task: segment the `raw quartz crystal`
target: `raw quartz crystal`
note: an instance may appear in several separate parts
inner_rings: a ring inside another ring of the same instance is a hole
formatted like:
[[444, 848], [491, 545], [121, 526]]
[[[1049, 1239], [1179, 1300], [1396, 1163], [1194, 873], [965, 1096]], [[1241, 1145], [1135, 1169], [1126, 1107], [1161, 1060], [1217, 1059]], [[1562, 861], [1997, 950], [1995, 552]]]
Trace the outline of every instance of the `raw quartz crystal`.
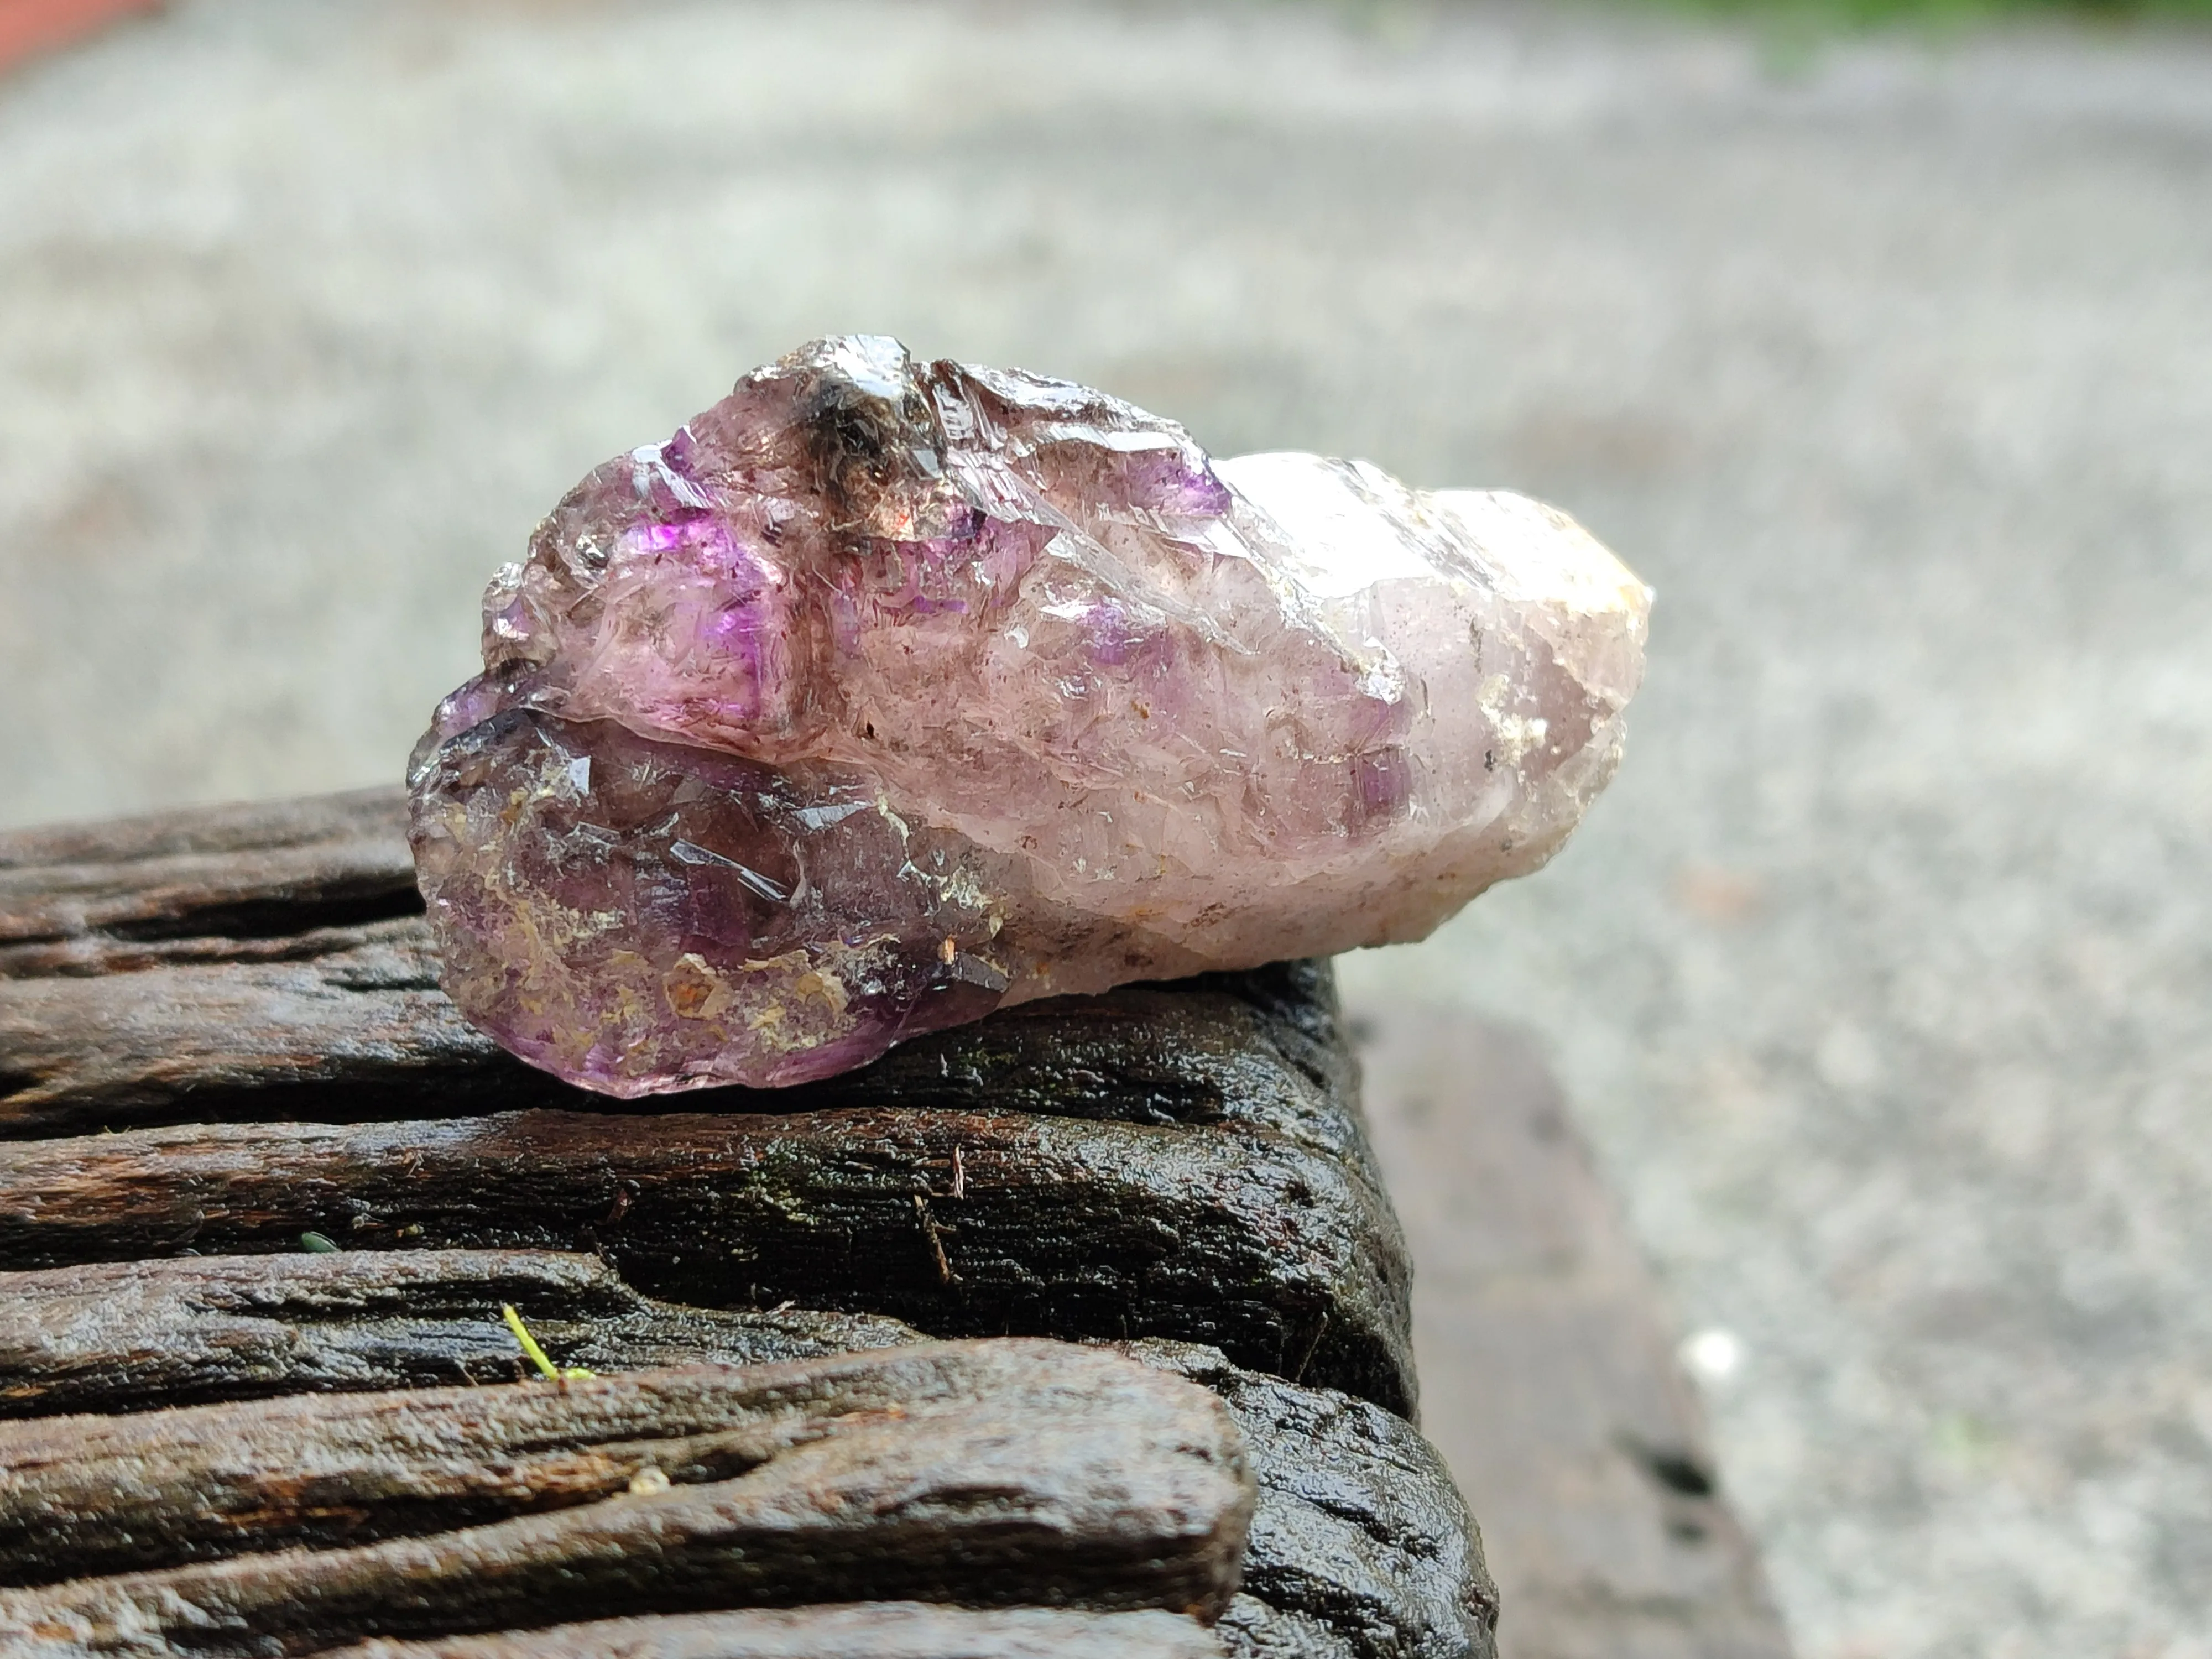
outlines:
[[1178, 426], [1079, 385], [944, 361], [919, 365], [890, 338], [818, 341], [757, 372], [666, 441], [606, 463], [569, 493], [487, 591], [481, 675], [447, 698], [410, 765], [413, 845], [451, 995], [470, 1019], [525, 1059], [585, 1087], [624, 1097], [725, 1083], [786, 1085], [863, 1064], [898, 1041], [1035, 998], [1422, 937], [1487, 885], [1542, 864], [1614, 769], [1642, 659], [1648, 590], [1566, 516], [1514, 494], [1411, 490], [1371, 466], [1289, 453], [1211, 461]]

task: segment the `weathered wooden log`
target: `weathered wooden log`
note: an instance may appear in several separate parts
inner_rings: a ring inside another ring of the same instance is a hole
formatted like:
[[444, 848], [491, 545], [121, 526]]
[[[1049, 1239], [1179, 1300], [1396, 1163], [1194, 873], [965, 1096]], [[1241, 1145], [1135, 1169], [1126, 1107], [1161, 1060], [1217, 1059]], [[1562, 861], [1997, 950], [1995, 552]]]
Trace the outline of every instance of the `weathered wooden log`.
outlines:
[[[1204, 1376], [1243, 1421], [1261, 1484], [1247, 1589], [1233, 1600], [1218, 1632], [1238, 1659], [1477, 1659], [1490, 1654], [1494, 1601], [1449, 1479], [1405, 1421], [1316, 1382], [1409, 1407], [1405, 1253], [1367, 1145], [1327, 966], [1307, 963], [1027, 1006], [903, 1047], [873, 1066], [798, 1091], [708, 1092], [637, 1107], [581, 1094], [515, 1063], [460, 1021], [440, 992], [391, 793], [0, 838], [0, 1261], [88, 1263], [0, 1279], [0, 1293], [40, 1310], [35, 1336], [10, 1351], [0, 1321], [0, 1415], [510, 1377], [517, 1363], [496, 1304], [516, 1301], [561, 1361], [610, 1370], [912, 1338], [895, 1320], [744, 1305], [784, 1300], [904, 1315], [934, 1331], [1206, 1338], [1307, 1387], [1258, 1375], [1179, 1342], [1135, 1344], [1146, 1362]], [[599, 1262], [535, 1250], [406, 1248], [475, 1242], [593, 1249], [656, 1294], [725, 1304], [724, 1313], [647, 1300]], [[307, 1227], [375, 1249], [316, 1257], [290, 1253]], [[235, 1247], [270, 1255], [130, 1261], [93, 1258]], [[529, 1623], [580, 1615], [532, 1606]], [[477, 1534], [560, 1517], [492, 1521]]]
[[795, 1309], [726, 1312], [664, 1304], [641, 1296], [594, 1255], [512, 1250], [401, 1250], [155, 1259], [0, 1275], [0, 1418], [66, 1413], [132, 1411], [305, 1391], [381, 1389], [518, 1380], [529, 1370], [500, 1316], [502, 1304], [521, 1308], [535, 1334], [566, 1364], [610, 1372], [701, 1362], [756, 1364], [884, 1347], [921, 1340], [913, 1329], [892, 1319]]
[[111, 1436], [117, 1499], [79, 1512], [65, 1507], [99, 1484], [49, 1472], [46, 1525], [93, 1559], [134, 1549], [129, 1527], [175, 1539], [179, 1553], [218, 1543], [194, 1503], [230, 1521], [232, 1538], [331, 1537], [321, 1507], [406, 1528], [544, 1502], [577, 1505], [362, 1545], [298, 1548], [0, 1591], [0, 1649], [13, 1654], [302, 1652], [364, 1635], [453, 1635], [586, 1617], [846, 1599], [857, 1584], [887, 1600], [1163, 1608], [1216, 1619], [1234, 1593], [1254, 1494], [1241, 1438], [1222, 1402], [1206, 1390], [1108, 1351], [1004, 1340], [915, 1347], [746, 1372], [656, 1372], [623, 1377], [208, 1407], [116, 1419], [57, 1419], [14, 1425], [19, 1478], [46, 1453], [73, 1455], [74, 1435]]
[[436, 993], [436, 969], [404, 837], [404, 801], [398, 790], [385, 789], [0, 835], [0, 1133], [52, 1133], [126, 1123], [223, 1115], [227, 1097], [247, 1116], [332, 1111], [390, 1115], [395, 1097], [435, 1098], [456, 1112], [535, 1103], [526, 1067], [508, 1063]]
[[379, 788], [0, 834], [0, 975], [114, 972], [161, 961], [252, 958], [260, 940], [273, 951], [294, 951], [303, 936], [319, 945], [368, 923], [422, 913], [404, 836], [404, 800], [398, 789]]
[[34, 1267], [201, 1250], [292, 1249], [308, 1230], [356, 1245], [596, 1249], [647, 1293], [709, 1307], [800, 1304], [889, 1314], [936, 1334], [1158, 1335], [1215, 1344], [1240, 1364], [1327, 1383], [1407, 1410], [1413, 1377], [1399, 1318], [1405, 1284], [1391, 1276], [1394, 1224], [1338, 1164], [1265, 1132], [1108, 1123], [1024, 1114], [855, 1109], [772, 1115], [526, 1113], [399, 1123], [185, 1126], [0, 1146], [0, 1267]]
[[[594, 1258], [499, 1251], [395, 1251], [164, 1260], [10, 1274], [0, 1279], [0, 1302], [26, 1314], [0, 1337], [0, 1392], [37, 1380], [48, 1407], [115, 1411], [169, 1401], [263, 1398], [310, 1389], [362, 1389], [513, 1376], [520, 1362], [498, 1312], [502, 1301], [519, 1304], [557, 1362], [611, 1371], [740, 1354], [723, 1316], [646, 1301]], [[1497, 1603], [1456, 1492], [1437, 1456], [1401, 1418], [1331, 1390], [1292, 1385], [1231, 1365], [1213, 1349], [1154, 1341], [1131, 1345], [1132, 1356], [1201, 1382], [1226, 1401], [1243, 1433], [1260, 1490], [1246, 1565], [1246, 1586], [1223, 1623], [1235, 1652], [1285, 1659], [1460, 1659], [1486, 1653]], [[767, 1315], [769, 1340], [816, 1340], [823, 1315]], [[918, 1338], [888, 1320], [856, 1322], [854, 1347]], [[757, 1340], [746, 1324], [735, 1342]]]
[[[437, 989], [437, 963], [402, 832], [404, 806], [396, 789], [0, 835], [0, 1136], [52, 1134], [163, 1122], [308, 1117], [331, 1121], [556, 1106], [569, 1109], [637, 1110], [574, 1089], [514, 1060], [466, 1024]], [[982, 1091], [1006, 1109], [1133, 1121], [1204, 1123], [1229, 1121], [1274, 1129], [1358, 1160], [1368, 1157], [1346, 1104], [1353, 1082], [1324, 965], [1295, 964], [1014, 1009], [985, 1024], [921, 1040], [859, 1072], [786, 1091], [721, 1091], [690, 1098], [757, 1111], [859, 1106], [971, 1107]]]
[[[1408, 1265], [1364, 1135], [1326, 967], [1310, 964], [1036, 1005], [900, 1049], [875, 1066], [802, 1090], [687, 1096], [683, 1114], [617, 1106], [521, 1066], [463, 1022], [439, 991], [392, 793], [0, 836], [0, 1138], [190, 1122], [393, 1123], [345, 1144], [399, 1152], [422, 1182], [347, 1161], [321, 1129], [192, 1129], [213, 1164], [187, 1175], [175, 1133], [130, 1143], [175, 1178], [118, 1208], [70, 1177], [72, 1201], [15, 1205], [0, 1222], [0, 1265], [21, 1266], [186, 1249], [270, 1249], [313, 1227], [351, 1244], [484, 1243], [606, 1249], [644, 1289], [720, 1305], [763, 1298], [895, 1314], [940, 1334], [1161, 1335], [1220, 1344], [1242, 1362], [1299, 1373], [1410, 1410]], [[246, 1168], [259, 1147], [265, 1175], [297, 1152], [319, 1162], [322, 1177], [262, 1206], [204, 1200], [208, 1180], [258, 1187]], [[0, 1149], [18, 1196], [78, 1160], [59, 1144]], [[696, 1156], [720, 1170], [672, 1205], [648, 1188]], [[442, 1129], [427, 1120], [504, 1105], [560, 1109]], [[127, 1149], [103, 1135], [94, 1159], [126, 1180]], [[456, 1186], [496, 1188], [508, 1204], [451, 1203]], [[726, 1160], [740, 1139], [760, 1152], [744, 1173]], [[727, 1133], [700, 1137], [704, 1106]], [[532, 1213], [538, 1183], [561, 1195]], [[435, 1161], [441, 1146], [473, 1167]]]
[[914, 1602], [891, 1602], [609, 1620], [494, 1635], [399, 1641], [381, 1638], [331, 1651], [325, 1659], [1222, 1659], [1220, 1638], [1189, 1618], [1152, 1610], [1115, 1613], [1050, 1608], [959, 1609]]
[[870, 1443], [888, 1419], [904, 1435], [959, 1434], [981, 1403], [1005, 1431], [1041, 1434], [1040, 1454], [1049, 1465], [1079, 1429], [1088, 1458], [1103, 1436], [1119, 1435], [1130, 1460], [1129, 1492], [1150, 1481], [1157, 1507], [1198, 1515], [1243, 1534], [1249, 1504], [1242, 1441], [1213, 1395], [1100, 1350], [1006, 1340], [902, 1348], [751, 1368], [696, 1365], [558, 1382], [287, 1397], [118, 1416], [76, 1414], [0, 1424], [0, 1584], [45, 1583], [303, 1546], [327, 1547], [467, 1528], [514, 1515], [587, 1504], [628, 1492], [733, 1480], [799, 1455], [819, 1468], [826, 1443], [858, 1435]]
[[[305, 1115], [331, 1122], [552, 1106], [618, 1113], [654, 1109], [578, 1091], [512, 1058], [465, 1022], [437, 987], [437, 962], [427, 926], [418, 916], [325, 927], [306, 910], [295, 933], [253, 938], [73, 941], [0, 959], [0, 1139], [196, 1121], [264, 1121]], [[686, 1102], [756, 1112], [890, 1103], [926, 1109], [969, 1104], [983, 1091], [1010, 1109], [1106, 1120], [1200, 1125], [1228, 1121], [1273, 1129], [1347, 1157], [1369, 1156], [1345, 1103], [1352, 1080], [1346, 1051], [1333, 1032], [1333, 996], [1325, 964], [1287, 963], [1263, 969], [1024, 1005], [981, 1024], [919, 1039], [856, 1072], [784, 1091], [714, 1090], [685, 1097]]]
[[1232, 1651], [1271, 1659], [1488, 1659], [1500, 1605], [1471, 1518], [1439, 1455], [1396, 1415], [1336, 1391], [1303, 1388], [1227, 1364], [1217, 1351], [1192, 1345], [1151, 1341], [1130, 1345], [1127, 1352], [1207, 1386], [1224, 1401], [1245, 1434], [1260, 1491], [1240, 1594], [1222, 1624]]

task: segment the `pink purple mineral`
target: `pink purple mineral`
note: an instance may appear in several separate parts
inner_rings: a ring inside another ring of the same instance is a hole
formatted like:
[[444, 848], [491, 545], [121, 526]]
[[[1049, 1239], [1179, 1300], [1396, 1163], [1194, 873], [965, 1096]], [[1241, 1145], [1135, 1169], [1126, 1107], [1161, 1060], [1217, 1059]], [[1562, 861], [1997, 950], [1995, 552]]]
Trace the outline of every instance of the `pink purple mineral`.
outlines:
[[1414, 492], [1370, 466], [1285, 453], [1212, 462], [1177, 426], [1081, 386], [944, 361], [916, 365], [894, 340], [850, 337], [813, 343], [756, 373], [671, 439], [603, 465], [562, 500], [486, 594], [483, 674], [447, 698], [410, 765], [414, 848], [451, 994], [468, 1018], [521, 1057], [583, 1086], [623, 1097], [726, 1083], [785, 1085], [860, 1065], [901, 1040], [1033, 998], [1421, 937], [1486, 886], [1542, 864], [1613, 772], [1641, 664], [1648, 591], [1564, 514], [1508, 493]]

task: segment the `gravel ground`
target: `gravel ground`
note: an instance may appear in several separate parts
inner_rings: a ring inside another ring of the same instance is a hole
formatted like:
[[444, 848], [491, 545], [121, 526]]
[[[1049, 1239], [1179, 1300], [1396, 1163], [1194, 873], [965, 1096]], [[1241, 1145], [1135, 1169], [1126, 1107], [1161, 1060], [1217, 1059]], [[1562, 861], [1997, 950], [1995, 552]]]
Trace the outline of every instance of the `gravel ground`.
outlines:
[[1810, 1659], [2212, 1651], [2212, 36], [2027, 32], [1844, 46], [1778, 65], [1753, 42], [1655, 18], [1541, 10], [811, 3], [807, 6], [190, 1], [0, 86], [0, 823], [388, 778], [435, 697], [469, 665], [477, 587], [561, 489], [599, 458], [670, 428], [753, 362], [830, 330], [895, 331], [918, 348], [1076, 375], [1182, 417], [1215, 449], [1292, 446], [1367, 455], [1419, 482], [1521, 486], [1577, 513], [1659, 587], [1653, 664], [1623, 775], [1576, 843], [1544, 874], [1488, 897], [1427, 945], [1348, 963], [1352, 997], [1457, 1002], [1524, 1023], [1547, 1045], [1688, 1324], [1706, 1329], [1722, 1461]]

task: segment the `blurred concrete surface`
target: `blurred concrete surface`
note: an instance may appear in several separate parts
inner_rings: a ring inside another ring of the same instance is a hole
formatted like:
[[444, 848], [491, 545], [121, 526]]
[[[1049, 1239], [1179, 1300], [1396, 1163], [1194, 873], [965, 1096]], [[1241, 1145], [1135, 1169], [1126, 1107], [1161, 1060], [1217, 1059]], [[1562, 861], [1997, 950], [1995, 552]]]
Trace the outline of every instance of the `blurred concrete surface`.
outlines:
[[1753, 1549], [1717, 1481], [1704, 1417], [1677, 1364], [1672, 1322], [1546, 1063], [1526, 1034], [1443, 1006], [1398, 1003], [1358, 1018], [1369, 1125], [1415, 1258], [1414, 1331], [1425, 1431], [1449, 1462], [1476, 1516], [1502, 1601], [1498, 1643], [1504, 1659], [1789, 1659], [1790, 1649]]
[[2188, 1659], [2212, 1644], [2212, 47], [2202, 35], [2044, 28], [1842, 45], [1778, 65], [1757, 42], [1659, 17], [1565, 8], [955, 3], [191, 0], [0, 84], [0, 823], [389, 778], [438, 694], [469, 669], [476, 590], [560, 491], [598, 459], [669, 429], [753, 363], [828, 330], [893, 331], [920, 349], [1078, 376], [1178, 416], [1216, 450], [1292, 446], [1366, 455], [1421, 483], [1512, 483], [1572, 509], [1659, 587], [1651, 672], [1619, 782], [1551, 870], [1486, 897], [1427, 945], [1346, 963], [1356, 1008], [1436, 1001], [1512, 1020], [1547, 1053], [1702, 1357], [1723, 1482], [1747, 1519], [1800, 1650], [1817, 1659], [2057, 1652]]

